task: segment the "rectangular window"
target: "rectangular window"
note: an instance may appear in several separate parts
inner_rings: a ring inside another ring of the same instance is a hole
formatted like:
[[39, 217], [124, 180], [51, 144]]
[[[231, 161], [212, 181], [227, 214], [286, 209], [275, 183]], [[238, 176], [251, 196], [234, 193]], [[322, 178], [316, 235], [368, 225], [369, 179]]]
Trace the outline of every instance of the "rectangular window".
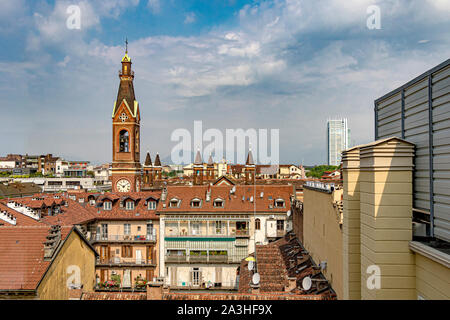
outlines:
[[134, 205], [135, 205], [133, 201], [127, 201], [126, 204], [126, 210], [134, 210]]
[[101, 230], [102, 240], [108, 240], [108, 225], [106, 224], [102, 224], [101, 226]]
[[130, 235], [131, 233], [131, 225], [129, 224], [124, 224], [124, 235]]
[[111, 210], [111, 202], [109, 201], [105, 201], [103, 205], [104, 210]]
[[156, 208], [156, 201], [149, 201], [148, 204], [148, 210], [155, 210]]
[[219, 235], [223, 233], [224, 229], [224, 223], [221, 221], [215, 221], [215, 229], [216, 235], [217, 233]]
[[284, 220], [277, 220], [277, 230], [280, 231], [284, 231]]
[[132, 256], [132, 246], [122, 246], [122, 258], [132, 258], [133, 254]]
[[198, 222], [193, 222], [191, 225], [191, 229], [192, 235], [200, 235], [200, 223]]
[[200, 284], [200, 272], [199, 268], [193, 268], [192, 273], [192, 285], [197, 286]]

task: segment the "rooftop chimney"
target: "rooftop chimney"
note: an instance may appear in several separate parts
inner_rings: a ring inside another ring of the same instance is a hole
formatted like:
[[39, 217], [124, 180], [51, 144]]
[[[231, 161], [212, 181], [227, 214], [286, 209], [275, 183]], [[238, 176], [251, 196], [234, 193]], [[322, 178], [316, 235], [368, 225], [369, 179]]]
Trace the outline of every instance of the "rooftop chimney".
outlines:
[[52, 225], [50, 229], [49, 233], [46, 238], [48, 239], [44, 242], [44, 259], [47, 260], [51, 260], [53, 257], [61, 241], [61, 226], [57, 225]]

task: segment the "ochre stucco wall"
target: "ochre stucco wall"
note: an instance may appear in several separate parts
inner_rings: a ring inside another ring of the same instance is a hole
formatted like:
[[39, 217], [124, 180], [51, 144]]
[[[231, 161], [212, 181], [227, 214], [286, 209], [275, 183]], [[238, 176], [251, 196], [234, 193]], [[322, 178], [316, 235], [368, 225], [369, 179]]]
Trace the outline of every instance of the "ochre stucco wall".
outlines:
[[427, 300], [450, 300], [450, 269], [441, 264], [434, 261], [418, 253], [415, 254], [416, 270], [416, 289], [417, 295]]
[[304, 211], [303, 218], [304, 228], [303, 243], [305, 247], [310, 253], [314, 261], [318, 264], [322, 261], [327, 261], [327, 267], [323, 272], [324, 276], [329, 280], [339, 299], [343, 299], [343, 283], [342, 279], [343, 271], [343, 234], [339, 222], [337, 208], [332, 207], [334, 202], [341, 200], [342, 190], [336, 190], [330, 194], [305, 188], [304, 191]]
[[75, 231], [73, 231], [63, 245], [39, 286], [37, 290], [39, 299], [46, 300], [68, 300], [68, 292], [67, 281], [71, 274], [67, 272], [69, 266], [78, 266], [80, 270], [81, 283], [84, 291], [93, 291], [93, 287], [95, 283], [95, 254], [89, 247], [80, 237]]

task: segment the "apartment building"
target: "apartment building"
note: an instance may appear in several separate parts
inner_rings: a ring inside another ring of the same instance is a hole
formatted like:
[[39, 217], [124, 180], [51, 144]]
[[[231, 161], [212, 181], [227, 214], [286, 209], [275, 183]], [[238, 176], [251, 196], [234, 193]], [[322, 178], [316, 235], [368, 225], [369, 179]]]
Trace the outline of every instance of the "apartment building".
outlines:
[[83, 225], [87, 232], [87, 237], [99, 254], [96, 266], [97, 290], [111, 289], [138, 289], [146, 281], [151, 281], [158, 276], [159, 270], [158, 258], [159, 250], [158, 236], [159, 232], [159, 218], [156, 214], [156, 208], [161, 192], [130, 193], [80, 194], [75, 195], [77, 201], [92, 213], [95, 218], [85, 221]]
[[283, 236], [291, 228], [289, 219], [291, 199], [293, 192], [292, 186], [264, 186], [234, 185], [220, 184], [222, 185], [170, 186], [163, 189], [157, 211], [160, 218], [160, 276], [165, 278], [167, 284], [173, 288], [186, 288], [197, 289], [204, 288], [237, 289], [238, 282], [237, 269], [241, 261], [254, 251], [256, 244], [266, 244]]

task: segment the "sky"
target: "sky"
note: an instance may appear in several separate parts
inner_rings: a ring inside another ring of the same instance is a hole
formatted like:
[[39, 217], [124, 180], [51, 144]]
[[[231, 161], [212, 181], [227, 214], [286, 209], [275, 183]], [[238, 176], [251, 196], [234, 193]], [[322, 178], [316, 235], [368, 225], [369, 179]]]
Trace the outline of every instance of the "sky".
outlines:
[[[118, 72], [127, 37], [135, 75], [134, 86], [141, 113], [141, 152], [143, 160], [148, 149], [154, 159], [156, 151], [166, 160], [175, 144], [170, 135], [177, 129], [182, 128], [193, 131], [194, 121], [202, 121], [203, 129], [279, 129], [279, 162], [310, 165], [326, 163], [326, 122], [328, 118], [347, 117], [351, 133], [351, 141], [354, 145], [374, 141], [374, 100], [407, 82], [450, 57], [450, 0], [251, 0], [128, 0], [90, 1], [0, 0], [0, 96], [1, 100], [0, 153], [41, 154], [51, 153], [72, 160], [87, 160], [97, 164], [111, 161], [111, 115], [119, 84]], [[80, 29], [69, 29], [66, 22], [70, 15], [66, 9], [71, 5], [78, 5], [81, 14]], [[380, 8], [380, 29], [368, 29], [367, 20], [372, 14], [366, 10], [373, 4]]]

